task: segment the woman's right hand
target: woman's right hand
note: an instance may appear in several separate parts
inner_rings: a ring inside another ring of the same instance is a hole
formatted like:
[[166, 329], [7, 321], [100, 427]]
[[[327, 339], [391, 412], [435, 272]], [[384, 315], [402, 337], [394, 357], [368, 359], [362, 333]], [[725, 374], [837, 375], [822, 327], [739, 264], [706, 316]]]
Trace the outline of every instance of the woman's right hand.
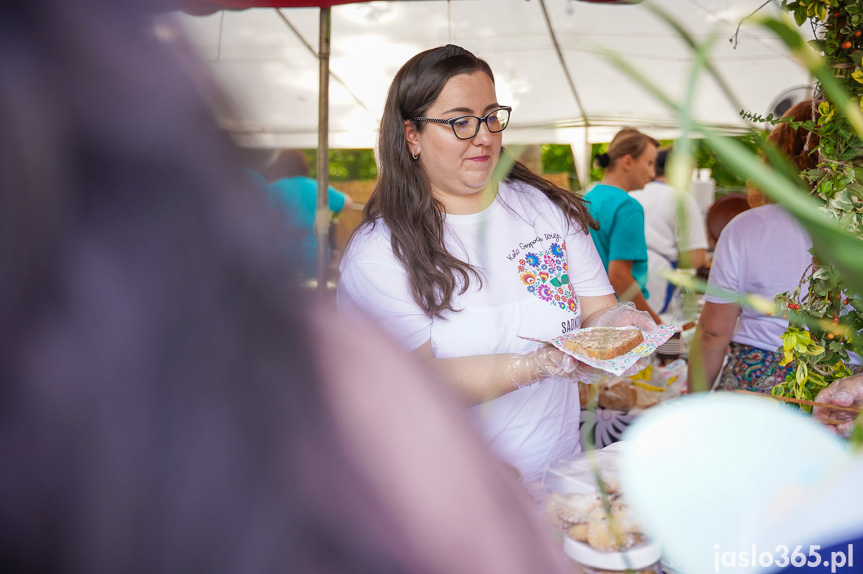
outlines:
[[588, 383], [592, 381], [596, 375], [597, 370], [550, 345], [545, 345], [530, 353], [513, 355], [508, 366], [511, 381], [515, 387], [519, 388], [554, 377], [560, 377]]
[[[835, 381], [816, 396], [816, 402], [839, 406], [863, 408], [863, 373]], [[827, 427], [843, 437], [849, 436], [857, 415], [851, 411], [817, 406], [812, 409], [815, 420], [833, 420], [844, 421], [838, 424], [826, 424]]]

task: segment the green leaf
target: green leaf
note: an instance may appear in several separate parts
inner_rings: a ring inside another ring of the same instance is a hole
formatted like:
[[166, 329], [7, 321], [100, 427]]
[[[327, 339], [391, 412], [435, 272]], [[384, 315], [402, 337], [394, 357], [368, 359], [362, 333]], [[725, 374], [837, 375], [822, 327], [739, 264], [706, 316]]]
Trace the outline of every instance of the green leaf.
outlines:
[[807, 18], [806, 8], [798, 3], [794, 8], [793, 14], [795, 22], [798, 26], [802, 26], [805, 22]]

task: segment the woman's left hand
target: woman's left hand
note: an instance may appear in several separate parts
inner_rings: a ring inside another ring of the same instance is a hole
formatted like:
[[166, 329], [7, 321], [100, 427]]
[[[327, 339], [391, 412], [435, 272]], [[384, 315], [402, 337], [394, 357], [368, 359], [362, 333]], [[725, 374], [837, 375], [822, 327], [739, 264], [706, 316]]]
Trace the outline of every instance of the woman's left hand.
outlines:
[[596, 326], [607, 326], [616, 327], [635, 326], [647, 334], [655, 332], [658, 326], [649, 313], [642, 311], [636, 309], [634, 303], [630, 302], [618, 304], [601, 313], [593, 324]]

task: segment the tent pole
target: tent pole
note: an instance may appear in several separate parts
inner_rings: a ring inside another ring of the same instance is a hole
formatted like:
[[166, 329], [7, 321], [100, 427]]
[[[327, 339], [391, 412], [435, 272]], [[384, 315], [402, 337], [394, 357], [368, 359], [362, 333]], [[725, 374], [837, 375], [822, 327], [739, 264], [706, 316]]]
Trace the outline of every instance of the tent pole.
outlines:
[[592, 149], [592, 145], [589, 139], [589, 132], [590, 128], [587, 125], [583, 130], [583, 139], [581, 143], [581, 163], [578, 175], [582, 188], [582, 193], [586, 193], [591, 180], [591, 167], [593, 162]]
[[329, 115], [328, 110], [329, 92], [329, 71], [331, 12], [330, 7], [321, 7], [320, 12], [319, 41], [319, 110], [318, 131], [317, 174], [318, 190], [315, 229], [317, 240], [317, 284], [319, 292], [326, 292], [329, 266], [329, 235], [330, 215], [328, 205], [328, 147]]
[[566, 130], [567, 140], [572, 150], [576, 173], [582, 192], [585, 192], [590, 182], [590, 171], [592, 160], [591, 153], [592, 147], [589, 141], [589, 129], [585, 127]]

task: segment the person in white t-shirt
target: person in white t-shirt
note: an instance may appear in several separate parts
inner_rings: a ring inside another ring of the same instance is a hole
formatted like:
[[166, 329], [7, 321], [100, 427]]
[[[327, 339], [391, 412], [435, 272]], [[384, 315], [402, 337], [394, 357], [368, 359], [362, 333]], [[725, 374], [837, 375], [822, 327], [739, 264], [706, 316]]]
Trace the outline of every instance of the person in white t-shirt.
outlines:
[[[778, 365], [783, 355], [777, 352], [782, 345], [781, 337], [788, 325], [788, 320], [774, 315], [768, 316], [751, 308], [741, 306], [734, 295], [757, 294], [771, 300], [779, 293], [792, 290], [800, 283], [807, 268], [812, 262], [810, 237], [794, 219], [778, 204], [770, 204], [758, 191], [750, 190], [749, 203], [754, 207], [739, 214], [723, 229], [716, 247], [710, 272], [708, 293], [704, 295], [705, 304], [699, 319], [690, 354], [689, 375], [690, 384], [697, 379], [701, 368], [708, 386], [715, 383], [718, 390], [749, 390], [769, 393], [773, 386], [783, 381], [796, 364]], [[789, 123], [778, 124], [768, 139], [786, 153], [800, 170], [813, 169], [817, 163], [817, 136], [802, 128], [794, 129]], [[801, 122], [812, 119], [811, 99], [793, 106], [785, 115]]]
[[656, 328], [649, 316], [617, 302], [588, 230], [594, 223], [582, 198], [544, 180], [516, 160], [501, 178], [493, 176], [496, 167], [514, 160], [503, 152], [501, 132], [507, 127], [511, 109], [498, 103], [492, 72], [487, 63], [459, 46], [447, 45], [415, 55], [399, 70], [389, 90], [379, 137], [380, 178], [364, 210], [363, 222], [350, 240], [341, 264], [337, 300], [340, 310], [359, 309], [370, 315], [406, 349], [428, 359], [460, 399], [473, 410], [490, 445], [502, 459], [518, 467], [527, 482], [538, 480], [547, 461], [579, 452], [579, 402], [576, 381], [590, 377], [594, 370], [552, 347], [528, 339], [547, 340], [588, 325], [636, 325], [647, 331]]
[[664, 271], [680, 267], [698, 269], [706, 263], [707, 241], [704, 218], [691, 194], [677, 191], [668, 184], [665, 174], [665, 164], [671, 149], [661, 149], [658, 154], [655, 166], [656, 178], [641, 190], [631, 192], [630, 196], [638, 200], [644, 210], [645, 232], [648, 254], [648, 271], [647, 288], [649, 295], [647, 303], [660, 313], [666, 312], [673, 287], [662, 275]]
[[[747, 210], [735, 217], [722, 232], [715, 253], [708, 284], [734, 294], [759, 294], [770, 300], [778, 293], [791, 290], [798, 285], [811, 260], [811, 240], [799, 224], [778, 204], [769, 204]], [[696, 335], [702, 338], [707, 381], [714, 381], [721, 365], [726, 347], [730, 342], [729, 359], [716, 388], [724, 390], [740, 389], [767, 392], [778, 382], [782, 382], [792, 366], [779, 366], [778, 362], [782, 357], [777, 351], [782, 345], [781, 337], [787, 327], [788, 320], [776, 315], [768, 316], [754, 309], [738, 305], [736, 298], [708, 292]]]

